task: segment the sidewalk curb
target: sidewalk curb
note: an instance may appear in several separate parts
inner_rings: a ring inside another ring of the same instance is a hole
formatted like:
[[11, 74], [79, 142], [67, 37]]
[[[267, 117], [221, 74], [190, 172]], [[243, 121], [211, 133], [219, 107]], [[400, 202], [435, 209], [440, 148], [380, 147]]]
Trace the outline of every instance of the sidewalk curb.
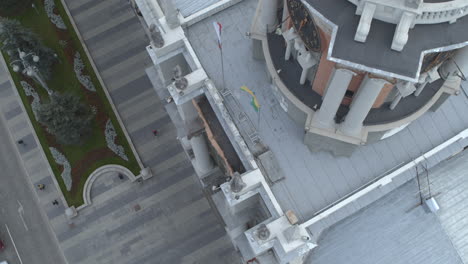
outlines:
[[[0, 54], [1, 60], [1, 66], [3, 66], [8, 75], [8, 78], [10, 82], [15, 89], [13, 89], [17, 100], [23, 112], [26, 116], [26, 119], [35, 141], [40, 152], [43, 160], [47, 165], [47, 169], [51, 176], [55, 186], [58, 191], [60, 198], [65, 206], [65, 207], [69, 207], [67, 202], [62, 192], [48, 160], [40, 141], [39, 140], [23, 102], [18, 92], [18, 88], [12, 78], [7, 65], [5, 59], [2, 54]], [[24, 161], [21, 155], [18, 150], [18, 154], [23, 164], [26, 171], [26, 167]], [[11, 136], [14, 140], [13, 131], [8, 127]], [[27, 173], [30, 177], [31, 180], [31, 176]], [[31, 184], [32, 186], [32, 179]]]
[[[36, 142], [36, 147], [39, 151], [41, 156], [41, 161], [45, 163], [50, 177], [51, 177], [56, 189], [55, 190], [55, 195], [58, 195], [64, 204], [65, 208], [69, 207], [57, 181], [55, 175], [52, 170], [46, 156], [42, 146], [37, 136], [26, 109], [20, 96], [17, 88], [12, 78], [5, 60], [2, 54], [0, 52], [0, 67], [3, 67], [7, 75], [8, 80], [11, 84], [13, 89], [13, 93], [15, 97], [15, 101], [19, 104], [22, 111], [21, 115], [25, 115], [26, 121], [33, 137]], [[34, 188], [32, 177], [26, 168], [25, 162], [17, 146], [15, 148], [15, 154], [19, 160], [30, 184], [30, 188], [33, 192], [38, 202], [39, 206], [39, 211], [44, 219], [47, 223], [47, 227], [53, 238], [57, 244], [60, 252], [59, 253], [65, 263], [68, 264], [68, 261], [65, 255], [56, 233], [52, 226], [49, 218], [46, 214], [44, 206], [41, 203], [41, 199], [38, 193]], [[14, 134], [5, 117], [2, 109], [0, 109], [1, 114], [0, 117], [5, 124], [10, 138], [14, 145], [15, 139]]]

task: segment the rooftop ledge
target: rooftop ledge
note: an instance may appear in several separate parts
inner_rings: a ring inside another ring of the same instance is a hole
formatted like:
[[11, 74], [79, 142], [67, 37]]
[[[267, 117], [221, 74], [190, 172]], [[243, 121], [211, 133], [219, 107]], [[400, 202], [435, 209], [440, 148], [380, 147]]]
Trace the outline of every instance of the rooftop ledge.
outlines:
[[[363, 1], [359, 0], [347, 0], [357, 6], [357, 13], [360, 13], [365, 3], [370, 3], [383, 7], [375, 12], [374, 18], [388, 23], [399, 24], [399, 16], [395, 15], [395, 13], [408, 12], [415, 15], [415, 19], [414, 24], [434, 24], [447, 22], [450, 23], [454, 23], [457, 19], [466, 15], [468, 10], [468, 0], [428, 0], [424, 1], [412, 0], [395, 0], [391, 1], [387, 0], [367, 0]], [[385, 11], [385, 8], [391, 8], [391, 11]]]
[[[278, 56], [278, 54], [284, 54], [285, 44], [281, 36], [271, 33], [265, 38], [261, 38], [263, 45], [263, 51], [268, 70], [275, 85], [283, 98], [289, 103], [289, 107], [283, 108], [293, 120], [300, 125], [306, 126], [307, 121], [311, 119], [316, 110], [320, 108], [321, 100], [321, 95], [313, 91], [309, 82], [304, 85], [299, 84], [300, 67], [296, 62], [284, 60], [284, 56]], [[351, 137], [346, 140], [346, 135], [336, 135], [340, 140], [354, 144], [358, 144], [361, 142], [366, 142], [368, 132], [373, 132], [386, 131], [400, 127], [409, 123], [418, 118], [437, 102], [440, 97], [445, 93], [450, 94], [454, 94], [459, 90], [461, 80], [458, 78], [445, 81], [441, 79], [428, 84], [421, 94], [418, 97], [411, 95], [403, 99], [395, 110], [391, 110], [386, 103], [381, 108], [373, 109], [368, 115], [364, 123], [360, 138]], [[296, 116], [293, 112], [291, 104], [296, 108], [296, 111], [301, 111], [306, 117], [305, 119], [298, 121]], [[348, 110], [346, 106], [342, 106], [337, 115], [338, 119], [345, 116]]]
[[[366, 42], [355, 42], [355, 34], [360, 22], [359, 10], [356, 9], [356, 5], [347, 0], [301, 0], [313, 15], [320, 18], [332, 28], [332, 37], [329, 49], [327, 53], [327, 59], [353, 68], [357, 68], [369, 72], [412, 82], [418, 82], [424, 56], [429, 53], [447, 51], [457, 49], [468, 45], [468, 36], [465, 31], [468, 26], [468, 16], [459, 17], [454, 24], [436, 22], [438, 24], [419, 23], [417, 19], [415, 20], [418, 24], [409, 30], [408, 40], [402, 52], [390, 49], [396, 28], [395, 24], [386, 22], [378, 19], [372, 21]], [[468, 0], [457, 0], [443, 3], [423, 3], [422, 10], [427, 6], [429, 11], [434, 5], [447, 7], [462, 4], [467, 8]], [[422, 20], [425, 16], [424, 11], [421, 15]], [[435, 22], [438, 15], [431, 21]], [[396, 0], [392, 2], [400, 2]]]

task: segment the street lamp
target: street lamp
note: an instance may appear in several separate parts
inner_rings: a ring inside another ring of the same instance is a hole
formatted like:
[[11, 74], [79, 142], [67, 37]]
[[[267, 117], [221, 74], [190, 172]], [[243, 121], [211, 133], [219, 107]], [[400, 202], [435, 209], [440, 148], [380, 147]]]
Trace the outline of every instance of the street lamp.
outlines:
[[27, 76], [32, 78], [41, 84], [50, 96], [52, 92], [48, 87], [44, 80], [43, 79], [40, 75], [40, 73], [36, 65], [31, 64], [27, 59], [27, 57], [32, 56], [32, 60], [34, 63], [38, 63], [40, 59], [34, 52], [31, 52], [27, 54], [18, 48], [18, 51], [19, 59], [15, 60], [10, 63], [14, 72], [20, 72], [21, 68], [22, 70], [22, 74], [26, 74]]

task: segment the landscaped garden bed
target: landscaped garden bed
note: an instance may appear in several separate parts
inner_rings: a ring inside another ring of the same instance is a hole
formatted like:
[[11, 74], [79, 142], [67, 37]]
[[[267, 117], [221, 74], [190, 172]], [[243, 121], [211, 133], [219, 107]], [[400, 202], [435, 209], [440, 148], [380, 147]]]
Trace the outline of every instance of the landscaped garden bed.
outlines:
[[[44, 49], [33, 46], [21, 54], [22, 50], [6, 49], [6, 43], [2, 43], [2, 52], [36, 133], [63, 194], [69, 206], [77, 207], [83, 204], [83, 187], [90, 174], [99, 167], [111, 164], [121, 165], [129, 169], [134, 175], [138, 175], [141, 169], [107, 97], [92, 67], [80, 41], [60, 1], [56, 0], [32, 0], [27, 6], [23, 6], [12, 14], [8, 14], [8, 21], [17, 20], [25, 30], [30, 30], [38, 37]], [[51, 64], [48, 74], [39, 67], [39, 78], [30, 78], [31, 73], [18, 68], [28, 68], [16, 58], [21, 57], [33, 64]], [[69, 122], [68, 115], [80, 120], [79, 122]], [[6, 17], [7, 13], [0, 10], [1, 15]], [[78, 129], [71, 129], [74, 125]], [[10, 6], [11, 11], [16, 9]], [[41, 85], [41, 79], [45, 84]], [[62, 129], [68, 129], [67, 133]]]

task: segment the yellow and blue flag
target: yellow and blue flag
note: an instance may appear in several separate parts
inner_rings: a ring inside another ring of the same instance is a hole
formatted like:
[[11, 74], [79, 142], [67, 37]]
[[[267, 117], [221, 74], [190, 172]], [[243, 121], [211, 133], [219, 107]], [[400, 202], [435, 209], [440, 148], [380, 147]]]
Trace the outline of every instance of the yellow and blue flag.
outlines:
[[260, 106], [256, 97], [254, 93], [255, 92], [253, 92], [248, 88], [246, 86], [242, 86], [241, 89], [242, 90], [250, 94], [252, 98], [251, 104], [256, 112], [258, 112], [260, 108]]

